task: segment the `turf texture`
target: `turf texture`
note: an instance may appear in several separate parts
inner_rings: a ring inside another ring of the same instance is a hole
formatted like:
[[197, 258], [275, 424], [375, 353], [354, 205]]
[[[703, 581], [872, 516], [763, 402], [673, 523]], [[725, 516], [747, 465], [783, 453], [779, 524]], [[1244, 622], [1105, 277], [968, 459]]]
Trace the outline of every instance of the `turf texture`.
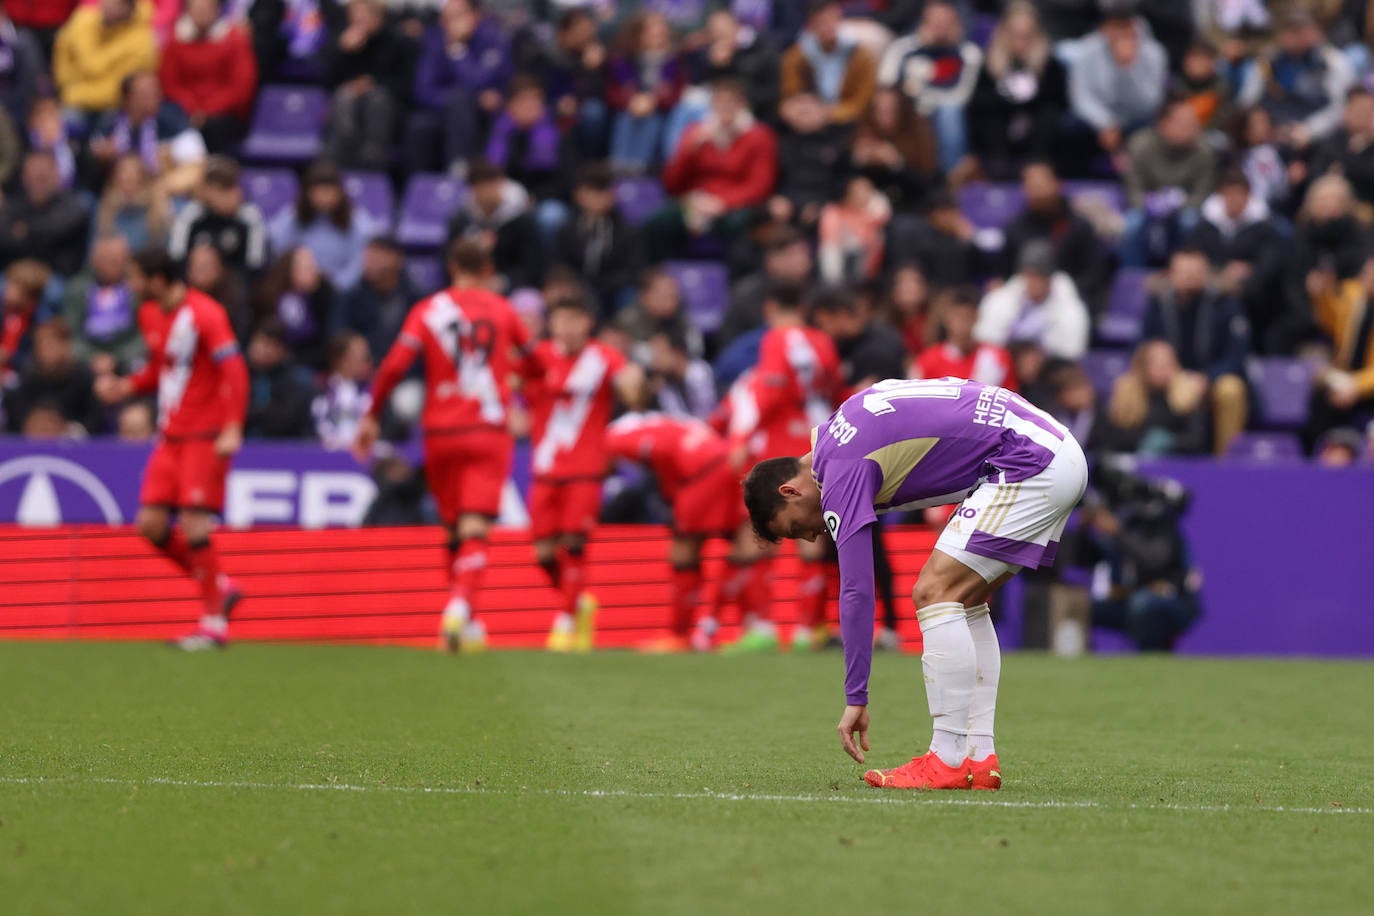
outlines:
[[[1006, 659], [997, 740], [1007, 787], [1000, 793], [892, 793], [866, 788], [833, 731], [842, 707], [841, 660], [834, 654], [763, 658], [591, 656], [498, 653], [456, 659], [408, 649], [240, 645], [225, 653], [185, 657], [149, 644], [0, 644], [0, 911], [8, 913], [693, 913], [1226, 914], [1371, 912], [1374, 825], [1374, 665], [1353, 663], [1015, 656]], [[875, 667], [871, 765], [892, 766], [910, 757], [928, 737], [918, 657], [879, 656]]]

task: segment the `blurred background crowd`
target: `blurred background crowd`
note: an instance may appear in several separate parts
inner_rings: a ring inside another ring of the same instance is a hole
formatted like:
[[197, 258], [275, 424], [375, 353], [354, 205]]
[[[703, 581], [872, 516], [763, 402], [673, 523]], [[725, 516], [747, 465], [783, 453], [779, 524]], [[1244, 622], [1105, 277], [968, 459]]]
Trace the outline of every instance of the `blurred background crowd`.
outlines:
[[[1014, 388], [1070, 426], [1092, 453], [1370, 461], [1374, 413], [1374, 6], [1360, 0], [957, 0], [801, 2], [678, 0], [350, 0], [4, 0], [0, 27], [0, 268], [3, 272], [3, 430], [32, 437], [153, 436], [156, 409], [143, 401], [108, 409], [92, 395], [96, 377], [138, 366], [146, 352], [125, 274], [132, 249], [163, 244], [184, 263], [188, 281], [226, 305], [252, 370], [249, 438], [309, 439], [344, 448], [366, 403], [369, 377], [413, 302], [444, 284], [441, 250], [453, 238], [477, 239], [492, 252], [500, 287], [536, 330], [555, 295], [581, 287], [598, 302], [600, 335], [649, 370], [659, 410], [709, 417], [752, 364], [775, 303], [804, 297], [813, 323], [837, 342], [848, 386], [891, 376], [964, 376]], [[405, 439], [418, 405], [404, 389], [389, 410], [388, 434]]]

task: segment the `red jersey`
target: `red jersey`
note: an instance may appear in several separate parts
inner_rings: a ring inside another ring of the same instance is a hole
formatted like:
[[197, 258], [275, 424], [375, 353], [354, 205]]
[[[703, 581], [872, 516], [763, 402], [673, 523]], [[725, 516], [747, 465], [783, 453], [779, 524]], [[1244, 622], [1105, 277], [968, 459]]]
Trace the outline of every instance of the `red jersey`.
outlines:
[[[689, 483], [725, 460], [729, 449], [727, 441], [702, 421], [694, 418], [672, 417], [658, 413], [626, 414], [610, 425], [607, 437], [607, 446], [612, 457], [647, 465], [654, 475], [665, 499], [672, 501], [684, 484]], [[721, 499], [738, 498], [733, 494], [722, 494]]]
[[11, 363], [32, 321], [32, 313], [5, 312], [0, 320], [0, 368], [12, 368]]
[[840, 386], [840, 360], [832, 340], [819, 330], [808, 327], [788, 327], [769, 330], [761, 341], [759, 359], [746, 389], [750, 405], [740, 403], [738, 397], [731, 399], [730, 439], [749, 442], [753, 454], [771, 457], [791, 454], [800, 455], [810, 450], [810, 430], [824, 423], [834, 409]]
[[615, 399], [614, 378], [626, 364], [625, 358], [616, 350], [596, 341], [589, 341], [577, 354], [566, 354], [554, 341], [543, 341], [534, 349], [524, 369], [527, 384], [523, 392], [532, 412], [532, 467], [535, 478], [558, 479], [602, 477], [607, 471], [606, 429], [610, 421]]
[[411, 310], [392, 349], [381, 363], [373, 384], [370, 414], [376, 416], [383, 409], [396, 385], [403, 379], [416, 355], [423, 350], [427, 390], [421, 426], [428, 432], [505, 427], [510, 399], [509, 378], [529, 340], [528, 330], [505, 298], [480, 288], [449, 288], [418, 302]]
[[145, 333], [150, 354], [149, 368], [131, 377], [135, 392], [157, 390], [159, 406], [159, 428], [165, 439], [205, 438], [217, 435], [227, 422], [243, 422], [247, 410], [248, 374], [225, 310], [219, 303], [199, 291], [188, 289], [180, 305], [169, 315], [152, 313], [147, 304], [140, 308], [139, 319]]
[[971, 352], [965, 353], [948, 342], [929, 347], [921, 353], [916, 362], [919, 378], [930, 379], [948, 377], [963, 378], [1016, 391], [1017, 385], [1011, 357], [1005, 348], [988, 344], [977, 344]]

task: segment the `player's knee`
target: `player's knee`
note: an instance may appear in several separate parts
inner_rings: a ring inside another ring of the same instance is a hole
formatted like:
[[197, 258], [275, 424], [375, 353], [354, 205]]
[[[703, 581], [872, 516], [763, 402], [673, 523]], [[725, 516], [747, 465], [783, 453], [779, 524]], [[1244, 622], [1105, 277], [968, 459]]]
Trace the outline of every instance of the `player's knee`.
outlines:
[[166, 542], [170, 534], [170, 525], [168, 515], [164, 512], [145, 509], [139, 512], [135, 524], [136, 529], [139, 535], [154, 544], [160, 545]]
[[964, 603], [967, 596], [958, 583], [937, 573], [923, 572], [918, 579], [912, 591], [912, 599], [917, 609], [944, 602], [953, 602]]
[[458, 538], [463, 541], [474, 539], [483, 539], [487, 537], [491, 521], [484, 516], [469, 514], [465, 514], [459, 520], [457, 527]]
[[188, 511], [182, 513], [180, 520], [183, 531], [189, 543], [194, 544], [202, 544], [208, 541], [213, 529], [213, 519], [209, 513], [198, 511]]

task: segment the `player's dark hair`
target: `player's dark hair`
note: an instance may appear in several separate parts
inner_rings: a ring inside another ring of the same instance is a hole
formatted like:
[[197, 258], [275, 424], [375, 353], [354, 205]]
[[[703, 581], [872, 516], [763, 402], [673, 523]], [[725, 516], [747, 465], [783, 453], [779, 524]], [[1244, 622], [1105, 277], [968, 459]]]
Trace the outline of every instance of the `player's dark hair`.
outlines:
[[476, 276], [485, 273], [492, 263], [489, 253], [477, 241], [459, 238], [452, 243], [448, 251], [448, 266], [452, 272]]
[[767, 293], [767, 301], [772, 303], [775, 307], [790, 311], [799, 311], [804, 307], [806, 298], [806, 290], [802, 284], [788, 281], [776, 281], [769, 285]]
[[771, 531], [771, 524], [778, 511], [785, 505], [785, 499], [779, 491], [780, 487], [799, 473], [801, 465], [797, 457], [779, 457], [762, 460], [752, 468], [742, 484], [744, 499], [754, 531], [760, 539], [776, 544], [781, 539]]
[[148, 279], [159, 278], [163, 279], [170, 283], [180, 279], [180, 271], [177, 263], [166, 250], [160, 247], [151, 246], [142, 249], [133, 255], [133, 262], [141, 273]]

